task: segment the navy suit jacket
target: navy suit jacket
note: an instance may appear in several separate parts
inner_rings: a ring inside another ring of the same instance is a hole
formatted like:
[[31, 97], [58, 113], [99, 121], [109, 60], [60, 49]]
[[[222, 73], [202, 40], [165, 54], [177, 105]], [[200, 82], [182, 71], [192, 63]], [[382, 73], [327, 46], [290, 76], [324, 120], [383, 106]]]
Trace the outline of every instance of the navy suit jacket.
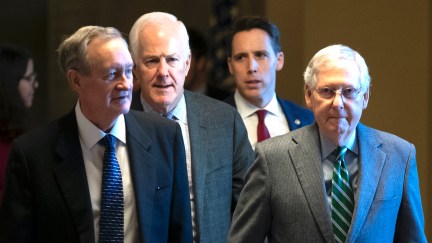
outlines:
[[[5, 196], [0, 211], [0, 242], [95, 242], [92, 207], [85, 168], [79, 138], [78, 128], [74, 110], [64, 117], [42, 128], [33, 130], [14, 141], [8, 164]], [[192, 242], [189, 195], [184, 150], [180, 128], [177, 124], [153, 115], [132, 111], [125, 115], [127, 145], [137, 210], [140, 242]]]
[[[287, 121], [290, 131], [292, 131], [305, 126], [308, 125], [312, 124], [314, 122], [314, 118], [313, 113], [309, 110], [302, 107], [290, 101], [277, 97], [277, 100], [281, 107], [287, 120]], [[223, 101], [237, 108], [233, 94]]]

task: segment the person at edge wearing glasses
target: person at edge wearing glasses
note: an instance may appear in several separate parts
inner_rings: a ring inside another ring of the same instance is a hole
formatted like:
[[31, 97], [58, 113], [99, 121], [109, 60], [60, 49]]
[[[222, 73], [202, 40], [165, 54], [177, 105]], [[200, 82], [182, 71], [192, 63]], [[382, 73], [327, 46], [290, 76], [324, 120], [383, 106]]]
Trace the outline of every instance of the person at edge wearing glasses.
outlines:
[[427, 242], [424, 231], [424, 223], [416, 161], [416, 151], [414, 145], [394, 135], [371, 128], [359, 122], [363, 111], [367, 107], [370, 95], [370, 78], [365, 60], [359, 53], [344, 45], [331, 45], [317, 52], [310, 61], [304, 74], [304, 88], [306, 103], [314, 112], [315, 123], [278, 137], [272, 138], [257, 144], [255, 151], [256, 159], [246, 177], [244, 187], [234, 214], [228, 242], [237, 243], [248, 242], [262, 242], [267, 236], [270, 243], [278, 242]]
[[29, 129], [31, 117], [29, 111], [33, 105], [33, 99], [39, 84], [35, 70], [34, 60], [29, 50], [15, 45], [4, 43], [0, 45], [0, 206], [2, 201], [5, 185], [6, 164], [13, 140], [20, 135]]

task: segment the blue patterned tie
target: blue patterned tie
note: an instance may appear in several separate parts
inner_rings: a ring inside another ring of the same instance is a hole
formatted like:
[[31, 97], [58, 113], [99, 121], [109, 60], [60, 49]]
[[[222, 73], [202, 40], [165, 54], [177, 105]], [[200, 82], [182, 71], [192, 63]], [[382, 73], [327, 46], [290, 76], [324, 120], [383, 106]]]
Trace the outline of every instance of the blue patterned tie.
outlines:
[[101, 198], [99, 242], [124, 242], [124, 206], [122, 182], [122, 177], [120, 168], [116, 156], [115, 148], [116, 138], [108, 133], [101, 141], [105, 147], [103, 163], [102, 183]]
[[331, 213], [334, 236], [336, 241], [342, 243], [346, 241], [347, 236], [350, 226], [353, 214], [354, 208], [354, 195], [351, 184], [349, 173], [344, 160], [345, 153], [347, 152], [347, 147], [339, 147], [337, 150], [338, 155], [334, 164], [332, 184], [332, 200], [331, 207], [332, 211]]

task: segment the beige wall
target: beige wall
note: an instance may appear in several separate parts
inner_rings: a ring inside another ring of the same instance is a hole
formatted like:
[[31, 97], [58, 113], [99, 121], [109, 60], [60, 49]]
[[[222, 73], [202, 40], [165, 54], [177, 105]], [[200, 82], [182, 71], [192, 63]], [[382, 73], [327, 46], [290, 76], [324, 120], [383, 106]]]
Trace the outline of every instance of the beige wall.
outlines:
[[429, 84], [431, 80], [431, 6], [428, 0], [402, 1], [404, 0], [378, 1], [369, 0], [359, 1], [293, 1], [274, 0], [267, 1], [266, 13], [281, 29], [286, 64], [283, 71], [278, 74], [278, 94], [299, 102], [303, 102], [303, 96], [301, 92], [302, 73], [308, 62], [315, 52], [324, 47], [333, 44], [345, 44], [357, 50], [364, 56], [369, 67], [372, 80], [372, 93], [368, 108], [363, 115], [362, 122], [370, 126], [393, 133], [413, 143], [417, 149], [417, 158], [428, 239], [432, 239], [431, 187], [432, 183], [431, 174], [432, 167], [430, 162], [432, 154], [431, 149], [431, 104], [432, 99], [430, 95], [432, 89]]

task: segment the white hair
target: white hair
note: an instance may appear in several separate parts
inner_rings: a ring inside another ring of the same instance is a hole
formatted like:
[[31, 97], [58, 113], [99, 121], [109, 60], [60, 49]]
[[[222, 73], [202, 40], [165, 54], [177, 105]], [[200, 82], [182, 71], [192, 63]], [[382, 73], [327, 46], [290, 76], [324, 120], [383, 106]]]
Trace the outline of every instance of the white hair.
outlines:
[[304, 79], [305, 87], [308, 87], [310, 89], [315, 89], [317, 81], [316, 77], [319, 71], [337, 69], [341, 69], [346, 68], [347, 63], [354, 62], [358, 66], [359, 72], [359, 78], [361, 86], [363, 92], [365, 92], [369, 89], [371, 80], [366, 63], [364, 59], [359, 53], [347, 46], [338, 44], [340, 45], [332, 45], [324, 48], [319, 51], [313, 56], [308, 65], [304, 73]]
[[177, 19], [177, 17], [171, 14], [162, 12], [153, 12], [142, 15], [140, 18], [138, 18], [131, 29], [129, 37], [131, 51], [133, 59], [136, 60], [139, 58], [140, 48], [140, 40], [139, 36], [141, 31], [143, 31], [145, 27], [152, 26], [157, 26], [160, 28], [168, 31], [166, 32], [175, 34], [179, 37], [183, 47], [183, 51], [184, 57], [188, 57], [190, 55], [189, 38], [186, 27], [183, 22]]

